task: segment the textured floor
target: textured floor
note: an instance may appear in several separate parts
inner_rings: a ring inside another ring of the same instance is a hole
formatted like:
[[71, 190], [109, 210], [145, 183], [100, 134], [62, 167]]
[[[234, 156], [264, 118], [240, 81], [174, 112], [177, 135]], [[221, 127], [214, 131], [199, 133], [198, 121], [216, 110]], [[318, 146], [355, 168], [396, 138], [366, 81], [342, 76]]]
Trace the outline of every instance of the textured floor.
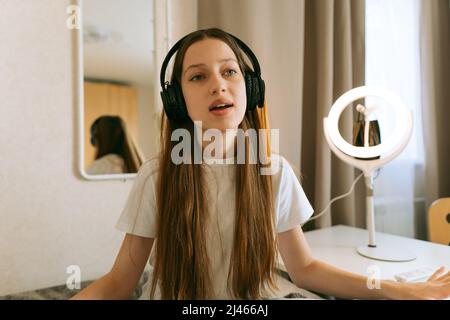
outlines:
[[66, 285], [64, 285], [47, 288], [31, 291], [0, 297], [1, 300], [65, 300], [69, 298], [74, 295], [91, 283], [92, 281], [89, 282], [83, 283], [82, 282], [80, 290], [75, 289], [73, 290], [68, 289]]
[[[80, 289], [68, 289], [66, 285], [63, 285], [40, 289], [11, 295], [1, 296], [0, 300], [66, 300], [73, 296], [92, 283], [94, 281], [86, 281], [80, 283]], [[142, 287], [148, 278], [148, 274], [144, 273], [140, 280], [139, 284], [130, 298], [132, 300], [138, 299], [142, 292]]]
[[[92, 283], [94, 281], [87, 281], [80, 284], [81, 289], [73, 289], [75, 290], [68, 289], [66, 285], [57, 286], [10, 295], [0, 297], [0, 300], [66, 300], [68, 299]], [[331, 297], [321, 296], [314, 293], [298, 288], [295, 291], [286, 295], [282, 299], [321, 299], [325, 298], [328, 299]], [[141, 296], [143, 284], [148, 280], [148, 273], [144, 272], [134, 293], [130, 298], [130, 300], [136, 300]], [[286, 273], [281, 275], [289, 279]]]

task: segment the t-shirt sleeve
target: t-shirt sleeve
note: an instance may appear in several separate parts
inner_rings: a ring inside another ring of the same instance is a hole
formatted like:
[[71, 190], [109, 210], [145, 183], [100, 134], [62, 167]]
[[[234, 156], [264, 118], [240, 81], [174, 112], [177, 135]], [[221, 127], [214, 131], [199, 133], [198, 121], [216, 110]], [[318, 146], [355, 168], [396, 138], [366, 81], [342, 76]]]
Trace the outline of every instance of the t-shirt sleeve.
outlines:
[[286, 160], [280, 156], [281, 168], [278, 179], [279, 184], [275, 202], [277, 214], [277, 233], [287, 231], [297, 226], [305, 223], [312, 215], [314, 211], [301, 186], [292, 168]]
[[144, 163], [139, 170], [129, 195], [125, 206], [116, 224], [116, 229], [132, 234], [144, 237], [155, 238], [156, 234], [156, 204], [155, 181], [155, 160], [149, 160]]

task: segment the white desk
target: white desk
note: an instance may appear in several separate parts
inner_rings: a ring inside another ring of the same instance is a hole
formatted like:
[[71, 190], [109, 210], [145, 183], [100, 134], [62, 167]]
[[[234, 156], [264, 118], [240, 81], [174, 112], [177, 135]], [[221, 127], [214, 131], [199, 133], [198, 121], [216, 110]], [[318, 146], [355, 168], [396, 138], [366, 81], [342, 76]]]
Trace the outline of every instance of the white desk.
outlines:
[[375, 266], [379, 268], [381, 279], [389, 279], [393, 280], [394, 275], [401, 272], [413, 270], [419, 267], [427, 266], [436, 268], [442, 265], [448, 270], [450, 267], [450, 246], [443, 245], [415, 239], [376, 232], [377, 245], [394, 245], [404, 247], [416, 254], [417, 258], [415, 260], [407, 262], [389, 262], [370, 259], [359, 255], [356, 250], [357, 247], [368, 243], [368, 232], [363, 229], [339, 225], [314, 231], [305, 232], [305, 236], [311, 248], [314, 258], [331, 264], [342, 269], [362, 275], [367, 276], [371, 274], [370, 270]]

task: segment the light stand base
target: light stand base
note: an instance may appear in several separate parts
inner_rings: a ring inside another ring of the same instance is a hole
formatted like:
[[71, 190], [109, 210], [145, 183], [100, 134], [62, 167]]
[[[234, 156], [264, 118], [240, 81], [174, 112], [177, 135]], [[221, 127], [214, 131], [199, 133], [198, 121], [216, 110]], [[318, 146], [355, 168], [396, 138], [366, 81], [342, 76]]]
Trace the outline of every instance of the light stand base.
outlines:
[[365, 246], [361, 246], [357, 248], [357, 252], [361, 255], [365, 257], [377, 260], [398, 262], [402, 262], [411, 261], [416, 259], [416, 255], [409, 251], [401, 248], [391, 247], [370, 247], [366, 245]]

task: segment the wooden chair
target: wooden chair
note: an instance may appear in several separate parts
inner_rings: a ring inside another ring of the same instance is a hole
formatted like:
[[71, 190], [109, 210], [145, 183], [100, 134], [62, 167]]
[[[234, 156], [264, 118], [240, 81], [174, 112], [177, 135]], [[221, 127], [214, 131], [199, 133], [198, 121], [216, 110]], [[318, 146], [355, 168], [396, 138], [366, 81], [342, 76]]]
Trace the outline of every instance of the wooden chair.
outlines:
[[446, 245], [450, 245], [450, 198], [441, 198], [433, 202], [428, 211], [428, 222], [429, 240], [432, 242], [438, 243]]

